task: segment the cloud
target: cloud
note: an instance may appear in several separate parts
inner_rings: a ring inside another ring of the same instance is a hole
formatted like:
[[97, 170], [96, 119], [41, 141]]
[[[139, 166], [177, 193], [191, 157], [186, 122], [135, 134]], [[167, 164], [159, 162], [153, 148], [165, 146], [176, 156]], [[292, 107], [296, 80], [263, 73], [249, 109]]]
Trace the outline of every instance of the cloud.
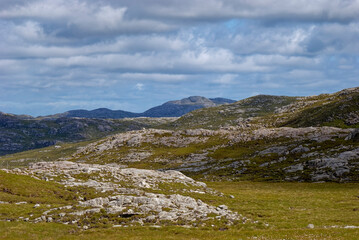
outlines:
[[165, 4], [161, 1], [150, 1], [152, 2], [147, 9], [147, 13], [163, 17], [179, 19], [212, 20], [218, 19], [239, 18], [281, 20], [306, 21], [354, 21], [358, 20], [359, 2], [355, 0], [348, 0], [344, 1], [340, 0], [314, 0], [293, 1], [281, 0], [253, 0], [251, 1], [239, 0], [176, 0]]
[[212, 81], [214, 83], [216, 83], [224, 85], [231, 84], [235, 83], [235, 81], [234, 81], [237, 76], [238, 75], [230, 74], [224, 74], [217, 78]]
[[140, 83], [137, 83], [135, 86], [137, 90], [142, 91], [144, 88], [144, 84]]
[[1, 105], [0, 111], [40, 114], [44, 115], [48, 111], [65, 111], [73, 108], [126, 106], [140, 112], [165, 101], [182, 98], [191, 95], [218, 96], [240, 99], [252, 92], [271, 94], [304, 95], [336, 90], [357, 85], [359, 72], [359, 14], [359, 0], [306, 0], [298, 1], [276, 0], [175, 0], [171, 1], [151, 0], [2, 0], [0, 6], [0, 101], [10, 103]]
[[52, 30], [51, 25], [56, 27], [56, 34], [60, 36], [75, 37], [81, 37], [99, 34], [114, 35], [121, 33], [156, 32], [169, 31], [171, 27], [164, 23], [150, 19], [133, 19], [125, 18], [127, 7], [116, 7], [104, 4], [100, 1], [84, 1], [72, 0], [68, 1], [62, 0], [43, 0], [41, 1], [34, 1], [26, 2], [20, 5], [14, 5], [0, 11], [0, 18], [5, 19], [33, 19], [47, 25], [50, 25], [49, 30]]

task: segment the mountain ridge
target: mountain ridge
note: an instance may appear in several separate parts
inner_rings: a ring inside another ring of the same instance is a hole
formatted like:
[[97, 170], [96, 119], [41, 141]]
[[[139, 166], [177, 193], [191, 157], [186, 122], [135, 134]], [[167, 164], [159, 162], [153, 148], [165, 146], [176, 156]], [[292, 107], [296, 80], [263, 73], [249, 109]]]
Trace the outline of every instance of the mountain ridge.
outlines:
[[233, 103], [237, 101], [229, 99], [223, 98], [207, 98], [200, 96], [189, 96], [191, 97], [184, 98], [180, 100], [175, 100], [166, 102], [161, 105], [153, 107], [141, 113], [136, 113], [127, 111], [119, 110], [113, 110], [106, 108], [99, 108], [92, 110], [78, 109], [56, 114], [38, 117], [39, 119], [50, 118], [71, 117], [90, 118], [117, 119], [124, 118], [147, 117], [178, 117], [183, 115], [191, 111], [202, 108], [218, 106], [224, 104]]

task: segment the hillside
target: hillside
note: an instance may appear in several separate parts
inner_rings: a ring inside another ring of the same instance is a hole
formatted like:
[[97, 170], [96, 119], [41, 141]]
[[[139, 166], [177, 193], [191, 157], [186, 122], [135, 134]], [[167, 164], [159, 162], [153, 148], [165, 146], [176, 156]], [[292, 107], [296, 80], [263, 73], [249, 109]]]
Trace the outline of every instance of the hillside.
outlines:
[[0, 113], [0, 155], [2, 155], [49, 146], [61, 142], [70, 142], [88, 140], [103, 137], [109, 134], [121, 131], [126, 131], [138, 129], [142, 129], [144, 127], [151, 127], [171, 121], [173, 119], [150, 119], [146, 118], [126, 119], [117, 120], [107, 119], [66, 118], [48, 119], [25, 119], [19, 116]]
[[225, 127], [259, 128], [260, 127], [282, 127], [286, 126], [291, 127], [330, 126], [345, 128], [352, 128], [359, 127], [359, 88], [346, 89], [332, 94], [323, 94], [318, 96], [302, 97], [271, 96], [267, 95], [260, 95], [245, 99], [234, 103], [211, 108], [201, 109], [189, 113], [163, 127], [171, 129], [203, 128], [210, 129], [219, 129]]
[[71, 118], [75, 117], [82, 118], [91, 118], [110, 119], [129, 118], [138, 117], [141, 115], [140, 114], [119, 110], [112, 110], [105, 108], [98, 108], [100, 109], [90, 110], [91, 111], [85, 110], [71, 110], [67, 112], [53, 115], [44, 117], [45, 118], [53, 118], [64, 117]]
[[[144, 126], [144, 122], [140, 123], [130, 119], [126, 124], [131, 124], [135, 131], [126, 132], [111, 136], [93, 143], [70, 155], [62, 157], [74, 161], [82, 161], [90, 163], [117, 163], [132, 167], [159, 169], [171, 169], [178, 170], [198, 179], [246, 180], [297, 181], [358, 181], [358, 168], [359, 150], [358, 133], [355, 129], [358, 125], [358, 102], [359, 88], [342, 90], [338, 93], [307, 97], [290, 97], [261, 95], [242, 100], [231, 104], [197, 110], [169, 123], [162, 124], [158, 122], [151, 126], [175, 128], [175, 130], [146, 129], [136, 131], [136, 128]], [[85, 121], [107, 121], [112, 124], [119, 123], [113, 120], [92, 120], [78, 119], [77, 126]], [[218, 130], [206, 130], [199, 127], [213, 128]], [[9, 160], [16, 162], [16, 158], [10, 156]], [[76, 133], [68, 127], [72, 135]], [[121, 125], [125, 127], [129, 130], [129, 125]], [[41, 120], [39, 124], [47, 123]], [[87, 134], [92, 133], [87, 130]]]
[[196, 128], [219, 129], [220, 127], [237, 126], [242, 124], [247, 125], [248, 122], [255, 117], [262, 117], [273, 113], [281, 107], [286, 106], [298, 100], [300, 98], [294, 97], [279, 96], [261, 95], [251, 97], [234, 103], [210, 108], [200, 109], [189, 113], [183, 116], [175, 122], [171, 123], [169, 127], [177, 129]]

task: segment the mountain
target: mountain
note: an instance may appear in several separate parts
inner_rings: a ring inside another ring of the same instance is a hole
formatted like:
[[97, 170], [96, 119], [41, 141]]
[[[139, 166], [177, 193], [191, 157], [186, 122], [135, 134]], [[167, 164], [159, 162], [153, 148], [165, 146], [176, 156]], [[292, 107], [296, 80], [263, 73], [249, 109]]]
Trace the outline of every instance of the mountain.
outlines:
[[209, 99], [204, 97], [196, 96], [192, 96], [181, 100], [171, 101], [167, 102], [159, 106], [154, 107], [142, 113], [136, 113], [119, 110], [112, 110], [105, 108], [101, 108], [89, 111], [87, 110], [71, 110], [67, 112], [43, 117], [39, 117], [42, 118], [77, 117], [82, 118], [117, 119], [123, 118], [146, 117], [178, 117], [197, 109], [211, 107], [235, 102], [236, 101], [224, 98], [213, 98]]
[[223, 104], [232, 103], [236, 101], [228, 99], [222, 98], [217, 98], [209, 99], [204, 97], [198, 96], [193, 96], [179, 100], [167, 102], [159, 106], [150, 109], [141, 114], [142, 116], [149, 117], [178, 117], [197, 109], [204, 108], [212, 107]]
[[[105, 108], [98, 108], [100, 109], [90, 110], [91, 111], [85, 110], [71, 110], [67, 112], [61, 114], [57, 114], [58, 117], [65, 117], [69, 118], [73, 117], [86, 118], [96, 118], [111, 119], [128, 118], [139, 117], [140, 115], [136, 113], [129, 112], [120, 110], [115, 110], [115, 111]], [[53, 115], [54, 117], [57, 115]]]

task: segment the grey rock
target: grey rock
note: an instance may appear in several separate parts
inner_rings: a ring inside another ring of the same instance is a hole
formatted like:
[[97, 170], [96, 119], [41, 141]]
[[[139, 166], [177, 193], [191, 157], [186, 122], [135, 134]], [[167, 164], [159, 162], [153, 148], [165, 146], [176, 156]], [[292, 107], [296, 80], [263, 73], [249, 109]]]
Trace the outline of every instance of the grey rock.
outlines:
[[307, 228], [312, 229], [314, 229], [314, 224], [309, 224], [308, 223]]
[[296, 153], [301, 153], [310, 151], [311, 150], [307, 147], [304, 147], [301, 145], [291, 150], [290, 152], [295, 154]]
[[349, 135], [344, 139], [347, 140], [359, 141], [359, 128], [358, 128], [356, 129], [354, 129], [351, 133], [350, 131]]
[[288, 173], [296, 172], [298, 171], [302, 171], [304, 168], [303, 164], [300, 163], [300, 164], [293, 165], [289, 167], [285, 168], [285, 171]]

